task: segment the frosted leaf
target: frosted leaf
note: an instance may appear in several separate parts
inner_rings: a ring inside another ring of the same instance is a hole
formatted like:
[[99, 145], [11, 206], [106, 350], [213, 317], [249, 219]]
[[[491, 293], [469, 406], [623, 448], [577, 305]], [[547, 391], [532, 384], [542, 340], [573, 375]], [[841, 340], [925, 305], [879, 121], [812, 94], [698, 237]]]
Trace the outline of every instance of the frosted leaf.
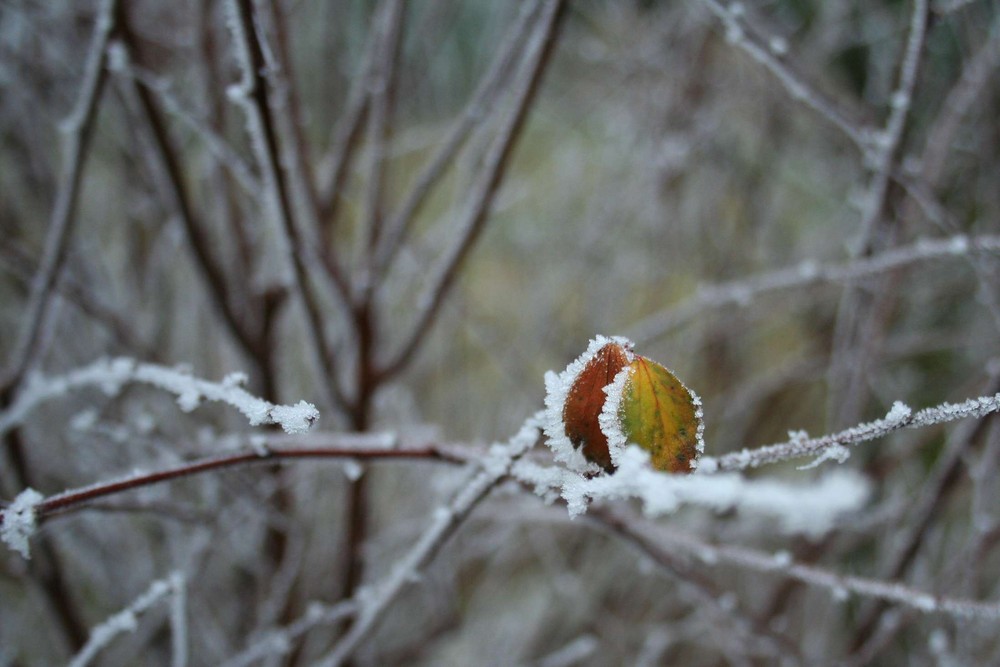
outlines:
[[558, 374], [550, 371], [545, 374], [546, 395], [545, 400], [545, 415], [542, 427], [549, 447], [553, 452], [556, 460], [565, 464], [571, 469], [583, 472], [596, 472], [599, 468], [585, 460], [581, 452], [574, 447], [567, 436], [563, 413], [570, 392], [580, 374], [599, 351], [608, 344], [615, 343], [622, 347], [631, 362], [632, 341], [621, 337], [607, 337], [599, 335], [589, 342], [587, 350]]
[[697, 421], [696, 440], [696, 449], [699, 456], [691, 461], [692, 468], [698, 468], [698, 462], [705, 449], [704, 433], [705, 429], [704, 414], [703, 405], [699, 395], [685, 385], [684, 387], [690, 395], [692, 403], [695, 407], [695, 417]]
[[34, 534], [36, 527], [36, 506], [45, 499], [40, 493], [29, 487], [22, 491], [15, 499], [3, 512], [3, 522], [0, 526], [0, 538], [11, 549], [18, 552], [26, 559], [30, 559], [29, 539]]

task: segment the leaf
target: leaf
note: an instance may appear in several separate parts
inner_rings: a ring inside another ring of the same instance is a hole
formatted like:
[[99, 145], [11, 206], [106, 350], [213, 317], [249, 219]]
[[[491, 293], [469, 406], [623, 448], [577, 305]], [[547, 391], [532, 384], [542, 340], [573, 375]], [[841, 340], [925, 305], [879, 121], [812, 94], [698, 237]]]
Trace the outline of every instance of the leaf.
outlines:
[[609, 450], [607, 437], [600, 427], [599, 418], [607, 397], [604, 389], [629, 362], [629, 355], [621, 344], [613, 342], [607, 344], [597, 351], [576, 378], [567, 396], [563, 411], [563, 419], [566, 435], [575, 448], [581, 448], [585, 458], [610, 472], [614, 470]]
[[700, 400], [666, 368], [652, 360], [636, 355], [629, 366], [629, 377], [623, 390], [618, 412], [622, 433], [628, 443], [633, 443], [650, 453], [652, 467], [658, 470], [677, 473], [691, 472], [701, 449], [701, 415]]

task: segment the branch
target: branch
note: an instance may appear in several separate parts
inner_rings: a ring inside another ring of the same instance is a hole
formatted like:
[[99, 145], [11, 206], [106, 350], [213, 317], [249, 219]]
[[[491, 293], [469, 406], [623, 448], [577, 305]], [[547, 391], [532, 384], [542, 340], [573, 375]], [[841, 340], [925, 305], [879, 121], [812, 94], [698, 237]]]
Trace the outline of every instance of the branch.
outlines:
[[[153, 582], [147, 590], [123, 610], [114, 614], [92, 629], [88, 641], [69, 663], [69, 667], [84, 667], [90, 663], [102, 649], [108, 646], [117, 635], [137, 630], [138, 616], [144, 613], [161, 600], [178, 595], [183, 595], [184, 579], [180, 573], [175, 572], [170, 577]], [[178, 664], [178, 654], [175, 645], [174, 664]]]
[[325, 340], [321, 307], [308, 285], [308, 272], [303, 256], [299, 251], [302, 246], [292, 218], [290, 202], [282, 181], [274, 128], [270, 118], [267, 89], [262, 79], [261, 69], [265, 64], [258, 44], [253, 41], [253, 25], [247, 0], [228, 0], [226, 7], [229, 28], [232, 35], [237, 63], [241, 73], [241, 80], [229, 89], [230, 98], [240, 106], [246, 117], [248, 134], [261, 171], [265, 188], [265, 200], [277, 223], [277, 233], [281, 253], [292, 266], [292, 288], [303, 303], [306, 316], [306, 330], [313, 348], [320, 361], [322, 390], [329, 393], [333, 403], [342, 408], [348, 407], [348, 400], [340, 388], [337, 376], [337, 359], [331, 346]]
[[467, 138], [475, 127], [483, 122], [492, 107], [500, 88], [514, 71], [513, 65], [532, 24], [530, 20], [536, 14], [541, 3], [537, 1], [533, 3], [524, 3], [514, 24], [498, 49], [498, 53], [459, 119], [451, 125], [449, 133], [432, 159], [426, 164], [399, 210], [390, 220], [384, 241], [375, 260], [375, 280], [385, 272], [403, 243], [431, 191], [455, 157]]
[[384, 14], [376, 27], [381, 54], [376, 62], [369, 91], [371, 111], [369, 129], [371, 147], [364, 207], [365, 214], [364, 227], [367, 231], [367, 240], [360, 234], [363, 252], [358, 255], [367, 259], [361, 263], [367, 275], [362, 279], [362, 291], [368, 291], [371, 280], [373, 257], [383, 232], [385, 187], [388, 145], [392, 127], [392, 116], [394, 108], [396, 75], [402, 42], [402, 20], [405, 7], [403, 0], [389, 0]]
[[745, 449], [717, 457], [701, 457], [698, 471], [708, 473], [720, 471], [738, 471], [787, 460], [826, 455], [832, 451], [838, 457], [845, 446], [880, 438], [903, 428], [920, 428], [967, 418], [979, 418], [1000, 411], [1000, 393], [994, 395], [975, 398], [956, 404], [946, 403], [926, 408], [914, 413], [904, 403], [896, 402], [885, 418], [866, 423], [832, 434], [810, 439], [804, 432], [795, 433], [787, 442], [750, 449]]
[[259, 663], [263, 658], [287, 655], [292, 649], [293, 643], [310, 630], [321, 625], [336, 625], [356, 614], [356, 605], [349, 601], [331, 606], [315, 603], [310, 604], [303, 616], [286, 626], [263, 633], [262, 637], [240, 653], [226, 660], [220, 667], [247, 667]]
[[978, 98], [986, 91], [990, 76], [1000, 63], [1000, 18], [994, 21], [986, 42], [963, 68], [960, 77], [944, 98], [941, 111], [928, 132], [922, 157], [920, 179], [926, 183], [936, 183], [943, 169], [945, 160], [962, 121]]
[[99, 8], [93, 35], [88, 52], [81, 89], [73, 110], [60, 126], [64, 141], [64, 155], [56, 198], [50, 220], [42, 258], [32, 284], [31, 294], [26, 310], [20, 318], [22, 324], [5, 370], [0, 377], [0, 393], [17, 384], [34, 360], [43, 337], [38, 335], [48, 321], [53, 287], [64, 262], [69, 239], [75, 224], [75, 212], [82, 179], [84, 160], [91, 138], [97, 104], [106, 74], [105, 65], [108, 42], [115, 27], [116, 0], [104, 0]]
[[911, 244], [866, 257], [838, 263], [819, 263], [813, 260], [805, 260], [794, 266], [718, 284], [700, 287], [693, 297], [641, 321], [630, 330], [628, 338], [641, 343], [650, 341], [689, 321], [705, 310], [727, 306], [747, 306], [757, 296], [771, 292], [828, 283], [849, 282], [912, 265], [923, 261], [966, 257], [977, 252], [1000, 252], [1000, 235], [987, 235], [971, 237], [960, 234], [940, 239], [923, 239]]
[[890, 113], [883, 130], [876, 136], [872, 179], [869, 187], [860, 225], [859, 238], [854, 251], [859, 255], [870, 252], [872, 239], [884, 209], [894, 164], [900, 150], [902, 135], [912, 101], [929, 15], [928, 0], [914, 0], [909, 35], [900, 67], [898, 84], [890, 99]]
[[246, 194], [255, 196], [259, 191], [260, 185], [256, 176], [250, 167], [225, 139], [187, 107], [174, 95], [170, 81], [157, 76], [152, 72], [131, 62], [127, 52], [113, 51], [114, 56], [108, 66], [116, 72], [132, 79], [158, 98], [166, 111], [188, 127], [203, 143], [220, 164], [224, 165]]
[[518, 81], [513, 84], [513, 107], [504, 122], [484, 161], [485, 165], [472, 189], [470, 200], [458, 223], [457, 241], [445, 257], [429, 289], [419, 303], [417, 320], [398, 353], [380, 369], [380, 377], [390, 377], [403, 369], [414, 355], [434, 321], [462, 265], [483, 229], [495, 195], [504, 175], [514, 145], [541, 80], [542, 74], [553, 50], [556, 35], [565, 4], [565, 0], [547, 0], [538, 22], [538, 27], [526, 49], [525, 66]]
[[51, 377], [33, 376], [7, 409], [0, 413], [0, 436], [22, 423], [28, 415], [42, 403], [66, 394], [70, 391], [89, 386], [100, 387], [107, 395], [116, 395], [125, 383], [138, 383], [151, 385], [175, 394], [180, 408], [185, 411], [192, 411], [204, 400], [223, 402], [235, 407], [249, 419], [251, 425], [278, 424], [288, 433], [304, 433], [320, 416], [314, 405], [301, 401], [295, 405], [277, 405], [252, 395], [240, 386], [247, 378], [241, 373], [229, 374], [220, 384], [192, 376], [189, 372], [125, 358], [102, 359], [60, 376]]
[[375, 628], [386, 611], [407, 584], [437, 555], [448, 539], [469, 514], [510, 471], [513, 464], [536, 443], [544, 413], [540, 412], [527, 420], [516, 435], [506, 445], [491, 447], [491, 454], [479, 463], [481, 468], [448, 504], [433, 511], [431, 524], [410, 550], [393, 568], [386, 579], [360, 589], [352, 600], [358, 607], [357, 617], [347, 632], [327, 655], [316, 663], [318, 667], [335, 667], [344, 663]]
[[836, 573], [819, 567], [795, 563], [788, 552], [769, 553], [740, 546], [712, 545], [697, 538], [672, 529], [668, 532], [651, 522], [634, 520], [626, 522], [622, 520], [622, 530], [631, 535], [670, 551], [680, 551], [694, 556], [709, 567], [721, 563], [727, 563], [743, 569], [761, 573], [771, 573], [826, 590], [837, 600], [845, 600], [850, 594], [882, 600], [911, 608], [922, 613], [944, 613], [957, 618], [978, 619], [1000, 622], [1000, 603], [978, 601], [937, 595], [898, 583]]
[[742, 4], [734, 2], [727, 7], [717, 0], [703, 0], [708, 7], [725, 24], [727, 41], [744, 51], [773, 74], [793, 98], [820, 115], [843, 133], [866, 155], [870, 149], [871, 131], [846, 117], [832, 101], [816, 90], [789, 66], [783, 59], [787, 50], [787, 44], [783, 38], [773, 36], [762, 39], [747, 23]]
[[[384, 448], [385, 437], [377, 433], [367, 437], [338, 434], [327, 438], [334, 444], [293, 447], [271, 447], [266, 440], [252, 440], [252, 450], [203, 458], [148, 472], [140, 472], [43, 497], [30, 489], [22, 494], [30, 492], [14, 513], [14, 505], [0, 512], [0, 527], [10, 531], [19, 530], [10, 523], [17, 516], [34, 523], [52, 515], [78, 509], [91, 501], [124, 492], [205, 473], [251, 465], [272, 465], [277, 462], [305, 459], [424, 460], [458, 464], [476, 460], [474, 456], [444, 447], [430, 446], [395, 449]], [[18, 536], [25, 539], [31, 536], [29, 529], [27, 534]]]
[[[198, 219], [183, 178], [183, 171], [178, 155], [171, 144], [165, 121], [154, 102], [150, 86], [139, 86], [135, 78], [123, 76], [122, 81], [126, 86], [126, 106], [135, 113], [145, 116], [149, 136], [157, 161], [152, 166], [160, 195], [179, 218], [193, 256], [195, 266], [203, 279], [211, 303], [217, 310], [230, 333], [246, 356], [255, 360], [259, 358], [256, 341], [246, 322], [235, 309], [226, 274], [217, 252], [213, 251], [214, 243], [203, 222]], [[122, 11], [121, 30], [123, 43], [116, 53], [117, 68], [122, 71], [128, 70], [136, 49], [127, 14]]]

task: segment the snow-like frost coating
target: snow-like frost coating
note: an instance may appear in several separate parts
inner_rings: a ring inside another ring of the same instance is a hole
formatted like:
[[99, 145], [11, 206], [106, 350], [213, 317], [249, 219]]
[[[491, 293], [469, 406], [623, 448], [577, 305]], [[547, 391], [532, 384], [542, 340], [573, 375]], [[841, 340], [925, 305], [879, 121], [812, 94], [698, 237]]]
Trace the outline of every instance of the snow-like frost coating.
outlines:
[[621, 345], [625, 351], [627, 360], [631, 363], [633, 343], [624, 337], [607, 337], [599, 335], [589, 342], [587, 350], [558, 374], [552, 371], [545, 373], [545, 382], [546, 390], [543, 429], [548, 445], [553, 452], [556, 460], [565, 464], [572, 470], [594, 472], [600, 470], [596, 465], [586, 461], [581, 452], [574, 448], [566, 434], [563, 411], [570, 392], [580, 374], [601, 348], [612, 342]]
[[22, 423], [27, 415], [42, 403], [60, 397], [72, 390], [90, 386], [97, 386], [110, 396], [116, 395], [124, 384], [132, 382], [151, 385], [176, 395], [178, 405], [185, 413], [194, 410], [204, 401], [216, 401], [229, 404], [244, 414], [253, 426], [274, 423], [280, 424], [286, 433], [304, 433], [319, 417], [319, 412], [313, 405], [303, 401], [291, 406], [273, 404], [249, 393], [242, 386], [246, 380], [246, 375], [239, 372], [229, 374], [220, 384], [193, 376], [188, 368], [179, 366], [173, 368], [122, 358], [101, 359], [60, 376], [46, 377], [37, 374], [30, 377], [8, 410], [0, 411], [0, 435]]
[[3, 516], [3, 522], [0, 526], [0, 539], [13, 550], [18, 552], [26, 559], [30, 559], [29, 539], [34, 534], [36, 526], [36, 506], [45, 499], [40, 493], [29, 487], [22, 491], [4, 511]]
[[603, 390], [607, 397], [598, 420], [602, 432], [607, 439], [610, 457], [613, 464], [618, 467], [621, 454], [627, 444], [627, 438], [623, 430], [620, 414], [622, 401], [634, 369], [630, 366], [624, 366], [616, 375], [611, 384], [605, 386]]
[[543, 495], [552, 488], [558, 488], [571, 516], [583, 514], [592, 500], [640, 499], [646, 516], [655, 517], [676, 512], [681, 506], [691, 504], [721, 511], [732, 509], [776, 518], [782, 531], [817, 536], [828, 531], [840, 515], [861, 509], [869, 497], [869, 483], [859, 474], [851, 470], [836, 469], [817, 479], [795, 483], [765, 479], [748, 479], [736, 473], [680, 475], [662, 473], [649, 467], [649, 454], [636, 445], [628, 445], [620, 454], [618, 471], [611, 475], [600, 475], [589, 479], [578, 473], [558, 467], [547, 467], [523, 460], [513, 466], [511, 473], [515, 478], [533, 486], [536, 493]]

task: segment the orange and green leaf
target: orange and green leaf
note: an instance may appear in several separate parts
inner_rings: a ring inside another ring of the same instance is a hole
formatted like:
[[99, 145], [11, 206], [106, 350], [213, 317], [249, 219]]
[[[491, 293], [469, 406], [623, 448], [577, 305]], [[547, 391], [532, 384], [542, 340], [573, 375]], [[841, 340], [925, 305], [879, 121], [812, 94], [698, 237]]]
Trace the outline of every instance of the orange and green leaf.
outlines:
[[658, 363], [637, 355], [630, 365], [630, 376], [625, 386], [618, 412], [622, 430], [627, 442], [636, 444], [649, 452], [652, 466], [658, 470], [679, 473], [691, 472], [694, 467], [692, 463], [698, 456], [700, 409], [690, 391], [668, 370]]

